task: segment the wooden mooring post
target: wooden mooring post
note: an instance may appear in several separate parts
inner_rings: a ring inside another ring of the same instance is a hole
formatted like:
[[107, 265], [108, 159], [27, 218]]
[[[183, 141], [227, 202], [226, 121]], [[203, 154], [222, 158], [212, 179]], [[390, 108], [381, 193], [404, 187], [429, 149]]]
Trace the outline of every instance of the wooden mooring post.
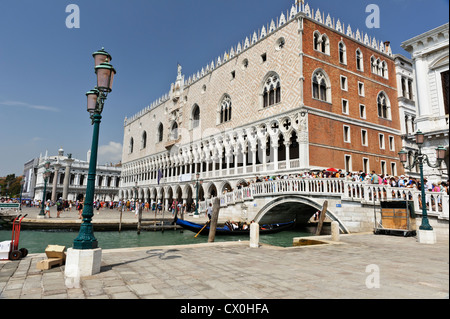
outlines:
[[215, 198], [213, 204], [213, 209], [210, 226], [208, 241], [208, 243], [211, 243], [215, 241], [216, 229], [217, 227], [218, 217], [220, 209], [220, 200], [219, 198]]
[[326, 213], [328, 205], [328, 201], [325, 201], [320, 216], [318, 224], [316, 231], [316, 236], [320, 236], [322, 231], [323, 223], [325, 219], [326, 215]]

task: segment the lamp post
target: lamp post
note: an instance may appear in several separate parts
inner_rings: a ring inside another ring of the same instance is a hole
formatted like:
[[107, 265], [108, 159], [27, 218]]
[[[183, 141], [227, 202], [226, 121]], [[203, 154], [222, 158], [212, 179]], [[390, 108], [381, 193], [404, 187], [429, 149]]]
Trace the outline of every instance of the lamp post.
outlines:
[[50, 162], [48, 161], [46, 161], [44, 165], [44, 168], [45, 170], [43, 174], [44, 182], [44, 188], [43, 193], [40, 214], [39, 212], [38, 218], [45, 218], [45, 211], [44, 213], [45, 205], [45, 200], [47, 184], [48, 179], [51, 173], [49, 169], [50, 167]]
[[95, 189], [95, 184], [97, 160], [99, 133], [99, 129], [102, 116], [101, 116], [107, 96], [112, 90], [113, 79], [116, 72], [112, 65], [108, 62], [112, 59], [110, 55], [103, 48], [93, 54], [95, 62], [95, 72], [97, 76], [97, 86], [92, 90], [86, 93], [87, 99], [87, 111], [89, 112], [93, 127], [93, 134], [87, 185], [86, 194], [82, 216], [83, 218], [78, 237], [73, 241], [73, 249], [86, 250], [95, 249], [98, 247], [98, 243], [93, 233], [92, 219], [93, 215], [93, 204]]
[[432, 231], [433, 229], [429, 223], [426, 205], [424, 178], [423, 167], [425, 162], [429, 167], [434, 168], [439, 168], [441, 164], [445, 157], [446, 149], [440, 145], [436, 150], [437, 163], [434, 164], [430, 163], [428, 156], [426, 154], [422, 154], [422, 146], [424, 142], [424, 134], [419, 130], [415, 135], [415, 141], [418, 146], [419, 150], [415, 155], [413, 160], [411, 164], [406, 164], [408, 156], [408, 154], [404, 149], [399, 152], [400, 161], [403, 165], [405, 169], [410, 170], [417, 166], [419, 167], [420, 173], [421, 196], [422, 202], [422, 224], [419, 229], [426, 231]]
[[25, 181], [25, 175], [23, 175], [20, 182], [21, 187], [20, 190], [20, 204], [19, 208], [21, 212], [22, 210], [22, 198], [23, 188]]

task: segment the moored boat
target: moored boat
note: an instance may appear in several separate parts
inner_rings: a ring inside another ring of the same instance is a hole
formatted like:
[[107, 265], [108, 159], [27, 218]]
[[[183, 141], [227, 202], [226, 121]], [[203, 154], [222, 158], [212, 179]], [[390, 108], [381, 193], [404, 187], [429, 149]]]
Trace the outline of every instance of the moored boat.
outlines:
[[[262, 225], [260, 227], [260, 234], [270, 234], [280, 232], [288, 229], [294, 226], [295, 221], [290, 221], [292, 222], [281, 223]], [[177, 219], [176, 224], [186, 229], [196, 233], [200, 233], [200, 235], [208, 235], [210, 227], [204, 225], [191, 222], [185, 220]], [[216, 235], [250, 235], [250, 227], [246, 230], [238, 229], [232, 230], [230, 226], [225, 225], [221, 227], [217, 226], [216, 229]]]

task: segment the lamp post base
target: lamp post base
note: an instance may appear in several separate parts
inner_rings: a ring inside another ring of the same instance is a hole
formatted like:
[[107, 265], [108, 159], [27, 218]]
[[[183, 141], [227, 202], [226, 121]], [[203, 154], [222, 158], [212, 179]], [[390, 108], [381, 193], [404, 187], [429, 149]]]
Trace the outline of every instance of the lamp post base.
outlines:
[[80, 288], [80, 278], [94, 275], [100, 272], [102, 255], [102, 251], [101, 248], [94, 249], [90, 250], [81, 250], [70, 248], [67, 251], [65, 267], [65, 283], [68, 288]]
[[417, 233], [418, 233], [418, 242], [422, 244], [435, 244], [436, 242], [436, 234], [434, 230], [423, 230], [419, 229]]

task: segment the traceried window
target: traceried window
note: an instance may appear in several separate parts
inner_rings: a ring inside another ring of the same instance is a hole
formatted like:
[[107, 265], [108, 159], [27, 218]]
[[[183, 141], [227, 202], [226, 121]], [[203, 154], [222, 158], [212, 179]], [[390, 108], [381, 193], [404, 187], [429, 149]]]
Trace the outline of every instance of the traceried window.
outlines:
[[389, 119], [390, 119], [391, 116], [390, 111], [390, 104], [388, 99], [385, 93], [383, 92], [381, 92], [378, 96], [377, 101], [378, 111], [378, 115], [380, 118]]
[[375, 59], [375, 57], [373, 55], [371, 58], [371, 63], [372, 73], [378, 75], [387, 79], [388, 77], [388, 70], [387, 63], [384, 61], [379, 60], [381, 59]]
[[323, 71], [317, 71], [313, 74], [312, 81], [312, 86], [313, 90], [312, 95], [313, 93], [313, 98], [323, 101], [330, 102], [331, 100], [331, 96], [330, 92], [331, 88], [329, 86], [329, 82], [326, 75]]
[[232, 102], [230, 96], [226, 95], [225, 95], [220, 105], [220, 123], [224, 123], [229, 121], [231, 120], [232, 112]]
[[320, 33], [316, 32], [314, 34], [314, 49], [318, 51], [321, 51], [321, 37]]
[[281, 84], [278, 75], [273, 75], [268, 78], [265, 82], [263, 94], [263, 107], [267, 107], [278, 103], [281, 102]]
[[321, 52], [328, 55], [330, 54], [330, 43], [329, 39], [325, 33], [321, 35], [319, 31], [315, 31], [313, 35], [313, 44], [314, 50]]

